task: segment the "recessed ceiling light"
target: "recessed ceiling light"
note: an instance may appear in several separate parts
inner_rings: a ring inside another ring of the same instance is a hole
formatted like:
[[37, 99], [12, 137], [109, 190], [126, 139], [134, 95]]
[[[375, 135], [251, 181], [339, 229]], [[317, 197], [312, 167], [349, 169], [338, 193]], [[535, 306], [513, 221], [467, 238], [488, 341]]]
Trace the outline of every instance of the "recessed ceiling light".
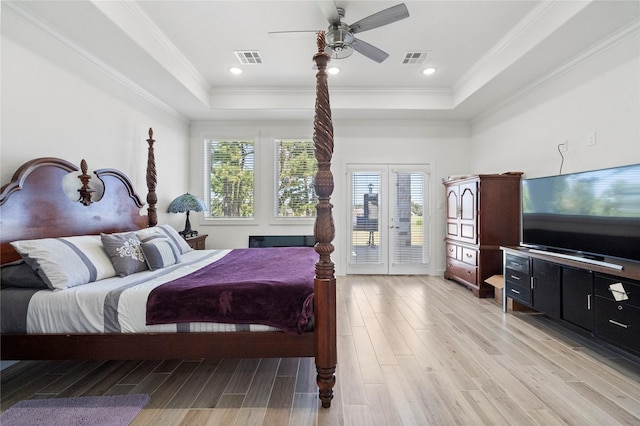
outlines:
[[328, 73], [334, 75], [339, 73], [340, 72], [340, 68], [336, 67], [329, 67], [327, 70]]
[[430, 68], [427, 68], [422, 71], [424, 75], [431, 75], [435, 73], [437, 69], [433, 67], [428, 67]]
[[244, 71], [240, 68], [236, 67], [231, 67], [229, 70], [232, 74], [237, 75], [241, 74]]

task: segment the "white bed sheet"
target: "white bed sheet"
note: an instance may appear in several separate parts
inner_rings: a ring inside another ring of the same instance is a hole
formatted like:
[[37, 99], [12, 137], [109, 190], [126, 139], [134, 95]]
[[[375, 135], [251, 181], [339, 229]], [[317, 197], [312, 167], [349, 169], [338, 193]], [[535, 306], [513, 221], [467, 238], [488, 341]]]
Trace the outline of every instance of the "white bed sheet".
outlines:
[[241, 330], [260, 331], [273, 331], [277, 328], [258, 324], [237, 326], [232, 324], [204, 323], [146, 325], [146, 304], [149, 293], [159, 285], [193, 272], [224, 257], [232, 250], [195, 250], [182, 255], [182, 263], [156, 271], [144, 271], [125, 277], [115, 277], [59, 291], [41, 290], [32, 297], [27, 310], [27, 333], [106, 333], [191, 332], [216, 332]]

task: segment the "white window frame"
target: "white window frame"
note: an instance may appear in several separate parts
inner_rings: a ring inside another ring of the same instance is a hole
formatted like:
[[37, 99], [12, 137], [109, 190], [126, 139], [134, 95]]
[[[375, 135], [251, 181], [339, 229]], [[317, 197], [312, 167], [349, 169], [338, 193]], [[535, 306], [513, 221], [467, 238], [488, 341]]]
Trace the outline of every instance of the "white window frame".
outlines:
[[253, 200], [254, 208], [252, 217], [213, 217], [209, 211], [205, 212], [204, 219], [204, 223], [208, 224], [225, 225], [245, 225], [256, 224], [260, 214], [259, 209], [261, 196], [259, 197], [257, 184], [258, 176], [260, 171], [259, 158], [259, 137], [255, 135], [239, 134], [221, 136], [215, 135], [208, 135], [204, 136], [202, 144], [203, 160], [203, 193], [205, 203], [209, 206], [211, 201], [210, 198], [210, 166], [209, 146], [211, 141], [252, 141], [254, 150], [253, 159]]

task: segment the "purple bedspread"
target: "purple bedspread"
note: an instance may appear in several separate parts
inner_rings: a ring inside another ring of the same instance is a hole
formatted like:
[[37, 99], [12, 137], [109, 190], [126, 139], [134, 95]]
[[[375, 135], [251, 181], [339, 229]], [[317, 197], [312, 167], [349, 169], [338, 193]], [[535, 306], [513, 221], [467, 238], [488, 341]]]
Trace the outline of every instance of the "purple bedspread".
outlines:
[[195, 322], [213, 322], [239, 324], [261, 324], [273, 326], [290, 333], [301, 334], [313, 314], [313, 301], [315, 265], [319, 256], [311, 247], [285, 247], [280, 248], [265, 248], [235, 249], [219, 260], [191, 274], [159, 286], [150, 293], [147, 303], [146, 320], [147, 325], [157, 324]]

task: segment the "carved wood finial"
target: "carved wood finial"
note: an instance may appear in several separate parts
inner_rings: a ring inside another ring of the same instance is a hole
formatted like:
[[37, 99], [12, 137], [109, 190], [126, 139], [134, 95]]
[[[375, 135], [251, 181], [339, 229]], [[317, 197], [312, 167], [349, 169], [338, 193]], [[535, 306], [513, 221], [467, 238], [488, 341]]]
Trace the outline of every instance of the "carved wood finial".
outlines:
[[91, 176], [87, 174], [88, 168], [86, 161], [82, 158], [80, 165], [81, 173], [78, 177], [82, 183], [81, 187], [78, 191], [80, 195], [79, 201], [86, 206], [90, 205], [92, 202], [91, 198], [94, 190], [90, 188], [89, 183]]
[[325, 33], [324, 31], [321, 31], [317, 33], [317, 39], [318, 53], [321, 53], [325, 51], [326, 44]]
[[157, 177], [153, 145], [155, 141], [153, 138], [153, 132], [152, 128], [149, 128], [149, 138], [147, 139], [148, 145], [148, 156], [147, 163], [146, 178], [148, 193], [146, 198], [148, 206], [147, 208], [148, 214], [148, 226], [151, 227], [157, 225], [157, 208], [156, 210], [157, 200], [156, 188], [157, 184]]

